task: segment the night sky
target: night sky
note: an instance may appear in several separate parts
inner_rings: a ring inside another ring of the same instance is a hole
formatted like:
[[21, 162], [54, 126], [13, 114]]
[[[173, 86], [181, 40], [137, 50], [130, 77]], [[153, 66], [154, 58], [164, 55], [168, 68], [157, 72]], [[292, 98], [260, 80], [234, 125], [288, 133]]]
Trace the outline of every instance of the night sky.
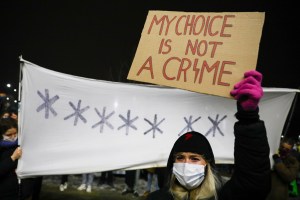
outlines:
[[[188, 11], [197, 12], [235, 12], [254, 11], [265, 12], [265, 21], [260, 45], [257, 68], [264, 76], [262, 87], [294, 88], [298, 90], [300, 86], [298, 54], [299, 34], [299, 22], [298, 11], [292, 1], [235, 0], [187, 0], [183, 1], [175, 0], [148, 0], [132, 1], [126, 0], [94, 1], [90, 0], [56, 1], [21, 1], [5, 0], [0, 2], [0, 17], [1, 27], [0, 31], [1, 69], [0, 91], [4, 90], [4, 85], [8, 82], [12, 83], [13, 87], [17, 88], [19, 76], [19, 58], [20, 54], [26, 60], [46, 68], [60, 72], [90, 78], [120, 82], [128, 82], [126, 78], [136, 50], [147, 15], [148, 10]], [[288, 126], [287, 134], [295, 136], [300, 133], [298, 122], [300, 121], [300, 99], [295, 105], [295, 111]]]

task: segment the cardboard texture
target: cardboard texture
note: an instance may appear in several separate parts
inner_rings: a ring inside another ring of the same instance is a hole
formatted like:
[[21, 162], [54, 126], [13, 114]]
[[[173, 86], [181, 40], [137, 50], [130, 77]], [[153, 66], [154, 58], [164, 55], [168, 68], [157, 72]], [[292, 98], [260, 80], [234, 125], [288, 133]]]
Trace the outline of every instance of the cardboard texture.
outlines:
[[149, 11], [142, 33], [136, 53], [127, 78], [131, 80], [178, 88], [191, 91], [231, 98], [229, 93], [235, 84], [243, 78], [244, 72], [256, 68], [258, 54], [265, 14], [264, 12], [240, 12], [204, 13], [184, 12], [162, 11]]

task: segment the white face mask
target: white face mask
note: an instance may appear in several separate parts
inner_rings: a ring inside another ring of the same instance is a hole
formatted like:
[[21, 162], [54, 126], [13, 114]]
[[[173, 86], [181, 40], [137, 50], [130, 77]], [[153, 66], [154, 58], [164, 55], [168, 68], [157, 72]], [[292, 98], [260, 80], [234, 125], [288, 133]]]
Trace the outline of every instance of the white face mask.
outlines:
[[17, 136], [13, 137], [10, 137], [3, 135], [3, 140], [6, 141], [15, 142], [17, 140]]
[[203, 165], [184, 163], [174, 163], [173, 168], [173, 173], [181, 185], [185, 187], [185, 188], [189, 190], [193, 189], [197, 187], [201, 184], [205, 177], [205, 166], [207, 165]]

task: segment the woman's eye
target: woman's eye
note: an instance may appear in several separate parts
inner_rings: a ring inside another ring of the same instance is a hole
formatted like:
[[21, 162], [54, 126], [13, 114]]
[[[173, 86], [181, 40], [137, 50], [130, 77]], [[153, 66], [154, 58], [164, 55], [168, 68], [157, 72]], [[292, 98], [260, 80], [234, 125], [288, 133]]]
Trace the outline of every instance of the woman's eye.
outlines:
[[182, 161], [186, 159], [187, 159], [187, 157], [183, 155], [178, 155], [174, 158], [178, 161]]
[[196, 157], [192, 157], [191, 160], [194, 161], [200, 161], [201, 159]]

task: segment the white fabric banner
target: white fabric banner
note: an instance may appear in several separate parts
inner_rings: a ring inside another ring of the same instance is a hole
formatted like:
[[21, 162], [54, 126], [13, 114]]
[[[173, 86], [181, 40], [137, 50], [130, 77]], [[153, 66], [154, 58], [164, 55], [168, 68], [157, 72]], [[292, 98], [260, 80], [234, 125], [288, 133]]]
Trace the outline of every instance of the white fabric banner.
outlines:
[[[217, 163], [233, 163], [233, 146], [234, 142], [233, 127], [235, 122], [236, 100], [192, 92], [179, 89], [155, 86], [109, 82], [84, 78], [61, 73], [46, 69], [26, 61], [22, 60], [21, 104], [19, 118], [19, 142], [24, 151], [18, 165], [17, 173], [20, 178], [40, 175], [76, 174], [114, 170], [165, 166], [171, 148], [177, 137], [188, 131], [195, 130], [205, 135], [211, 143]], [[264, 89], [265, 94], [260, 104], [260, 117], [265, 121], [272, 153], [277, 149], [285, 121], [297, 90], [287, 89]]]

